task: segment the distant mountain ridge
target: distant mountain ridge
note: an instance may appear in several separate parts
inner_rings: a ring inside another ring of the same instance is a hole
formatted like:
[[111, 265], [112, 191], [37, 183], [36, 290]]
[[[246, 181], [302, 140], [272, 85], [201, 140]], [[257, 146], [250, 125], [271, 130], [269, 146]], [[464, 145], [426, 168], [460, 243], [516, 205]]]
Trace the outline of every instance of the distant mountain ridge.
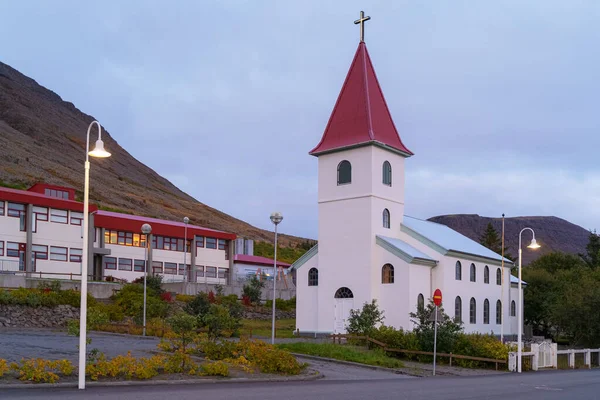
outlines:
[[[590, 232], [582, 227], [555, 216], [522, 216], [518, 217], [505, 217], [505, 246], [516, 261], [518, 256], [518, 250], [519, 232], [526, 227], [530, 227], [535, 231], [536, 239], [542, 247], [536, 250], [526, 249], [532, 238], [530, 231], [525, 231], [522, 236], [523, 246], [523, 264], [526, 265], [544, 254], [556, 251], [573, 254], [585, 253], [585, 248], [588, 242]], [[478, 242], [487, 225], [491, 222], [501, 238], [502, 230], [502, 218], [483, 217], [476, 214], [457, 214], [453, 215], [442, 215], [429, 218], [428, 220], [445, 225], [458, 232]]]
[[[25, 189], [37, 182], [42, 182], [75, 188], [81, 200], [83, 188], [85, 145], [87, 128], [94, 118], [78, 110], [74, 104], [62, 100], [60, 96], [9, 66], [0, 62], [0, 184]], [[259, 241], [273, 241], [273, 233], [258, 228], [198, 201], [136, 159], [118, 144], [109, 133], [103, 130], [102, 137], [112, 157], [105, 159], [94, 159], [90, 174], [92, 184], [90, 190], [90, 201], [105, 209], [164, 219], [181, 221], [184, 216], [188, 216], [193, 224], [230, 232]], [[306, 239], [283, 234], [279, 236], [281, 245], [296, 247], [306, 243]], [[210, 190], [219, 190], [217, 186]]]

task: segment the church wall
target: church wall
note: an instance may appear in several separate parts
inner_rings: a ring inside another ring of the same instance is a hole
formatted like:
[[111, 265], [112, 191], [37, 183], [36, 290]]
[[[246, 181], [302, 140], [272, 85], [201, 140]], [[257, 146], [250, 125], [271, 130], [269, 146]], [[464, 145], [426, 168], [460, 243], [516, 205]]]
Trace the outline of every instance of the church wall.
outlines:
[[[375, 281], [377, 289], [374, 292], [374, 298], [377, 298], [380, 309], [384, 311], [385, 319], [383, 323], [397, 328], [401, 327], [406, 328], [409, 322], [408, 314], [410, 306], [410, 283], [409, 264], [377, 245], [376, 252], [378, 261], [373, 270], [377, 277]], [[394, 283], [386, 284], [382, 283], [382, 266], [388, 263], [394, 267]]]
[[[389, 202], [384, 201], [385, 207], [389, 208], [392, 215], [391, 226], [393, 232], [398, 232], [404, 213], [404, 191], [405, 175], [404, 170], [405, 162], [405, 158], [399, 155], [375, 146], [370, 146], [371, 152], [371, 192], [377, 199], [384, 200], [389, 200]], [[392, 169], [392, 185], [390, 186], [383, 184], [383, 165], [384, 161], [388, 161], [391, 165]], [[381, 219], [381, 215], [383, 208], [379, 211], [379, 222]]]
[[[318, 269], [318, 253], [304, 263], [296, 272], [296, 288], [297, 292], [296, 311], [296, 328], [303, 332], [318, 332], [318, 317], [319, 313], [318, 298], [318, 292], [319, 286], [308, 286], [308, 273], [310, 269], [314, 267]], [[319, 276], [319, 285], [321, 282], [321, 276]]]
[[[319, 202], [353, 198], [370, 195], [371, 193], [371, 160], [372, 156], [370, 146], [318, 156], [318, 200]], [[339, 163], [344, 160], [350, 161], [352, 168], [352, 178], [350, 184], [337, 185], [337, 168]]]
[[[411, 312], [416, 312], [417, 309], [418, 295], [422, 294], [424, 298], [425, 306], [428, 301], [433, 295], [431, 280], [431, 277], [436, 267], [424, 266], [426, 265], [409, 264], [409, 277], [410, 281], [409, 296], [409, 306], [407, 310], [407, 314]], [[410, 330], [414, 328], [413, 324], [409, 319], [404, 328]]]

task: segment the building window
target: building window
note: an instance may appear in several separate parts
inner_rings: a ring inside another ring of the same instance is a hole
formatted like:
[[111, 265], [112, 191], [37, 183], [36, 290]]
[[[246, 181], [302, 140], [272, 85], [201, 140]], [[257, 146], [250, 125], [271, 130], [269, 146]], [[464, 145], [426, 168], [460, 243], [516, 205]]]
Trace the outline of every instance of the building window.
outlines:
[[472, 324], [476, 324], [476, 300], [473, 298], [471, 298], [470, 301], [470, 323]]
[[32, 245], [32, 256], [34, 259], [38, 259], [47, 260], [48, 258], [48, 246], [42, 245]]
[[217, 276], [217, 268], [215, 267], [206, 266], [206, 277], [209, 278], [216, 278]]
[[67, 261], [68, 248], [62, 247], [51, 246], [50, 251], [50, 259], [56, 261]]
[[476, 267], [474, 263], [472, 263], [470, 267], [470, 281], [472, 282], [476, 282]]
[[497, 300], [496, 307], [496, 324], [500, 325], [501, 323], [502, 325], [502, 304], [500, 300]]
[[10, 201], [8, 204], [7, 215], [10, 217], [14, 217], [18, 218], [22, 216], [26, 215], [26, 208], [25, 204], [11, 203]]
[[383, 214], [383, 227], [389, 229], [390, 227], [390, 213], [388, 209], [384, 209]]
[[496, 279], [497, 285], [501, 285], [502, 283], [502, 275], [500, 267], [499, 269], [498, 267], [496, 275]]
[[484, 302], [484, 307], [483, 314], [484, 324], [489, 324], [489, 319], [490, 321], [489, 314], [489, 303], [488, 299], [485, 299]]
[[353, 298], [353, 293], [349, 288], [345, 287], [340, 287], [336, 292], [334, 296], [336, 298]]
[[517, 316], [516, 315], [516, 302], [513, 300], [512, 302], [511, 300], [510, 315], [513, 317]]
[[455, 279], [457, 280], [461, 280], [462, 278], [462, 267], [460, 261], [457, 261], [455, 267]]
[[4, 256], [4, 241], [0, 241], [0, 256]]
[[225, 279], [227, 278], [227, 274], [228, 270], [227, 268], [219, 268], [218, 271], [218, 278], [221, 279]]
[[338, 185], [347, 184], [351, 183], [351, 165], [349, 161], [345, 160], [343, 160], [338, 164], [337, 171], [337, 183]]
[[382, 283], [385, 284], [390, 284], [394, 283], [394, 267], [390, 264], [385, 264], [382, 268]]
[[8, 257], [19, 257], [19, 252], [20, 254], [19, 247], [19, 243], [13, 242], [7, 242], [7, 246], [6, 255]]
[[117, 268], [117, 259], [114, 257], [106, 257], [105, 255], [104, 260], [104, 269], [111, 270], [116, 270]]
[[0, 216], [4, 216], [5, 212], [4, 210], [5, 208], [5, 204], [4, 206], [5, 202], [4, 201], [0, 201]]
[[419, 310], [423, 310], [424, 308], [424, 298], [423, 294], [419, 294], [417, 300], [417, 309]]
[[137, 272], [144, 272], [145, 270], [145, 261], [136, 259], [135, 261], [134, 259], [134, 271]]
[[51, 209], [50, 218], [51, 222], [65, 224], [69, 223], [68, 222], [68, 212], [67, 210], [63, 210]]
[[182, 263], [180, 263], [179, 266], [178, 274], [181, 275], [186, 275], [186, 272], [190, 270], [191, 266], [192, 265], [188, 265], [190, 264], [185, 265]]
[[455, 322], [460, 323], [462, 323], [462, 301], [459, 295], [455, 299], [455, 316], [454, 318]]
[[69, 195], [68, 191], [58, 190], [46, 188], [44, 193], [46, 196], [58, 198], [67, 200], [68, 198], [69, 200]]
[[72, 248], [70, 249], [69, 258], [70, 262], [82, 262], [82, 249]]
[[204, 266], [198, 266], [197, 264], [196, 269], [196, 276], [199, 277], [204, 277]]
[[313, 268], [310, 269], [308, 273], [308, 286], [318, 286], [318, 269], [313, 267]]
[[48, 221], [48, 208], [44, 207], [39, 207], [35, 206], [31, 209], [34, 215], [34, 219], [38, 221]]
[[118, 269], [120, 270], [127, 271], [131, 271], [132, 269], [132, 259], [124, 258], [119, 258], [118, 263]]
[[146, 235], [137, 233], [121, 231], [109, 230], [105, 230], [105, 244], [112, 244], [128, 246], [141, 247], [146, 247]]
[[164, 265], [164, 273], [167, 274], [173, 274], [173, 275], [177, 274], [177, 263], [165, 262]]
[[217, 239], [212, 237], [206, 237], [206, 248], [212, 249], [216, 249], [217, 247]]
[[489, 284], [489, 267], [486, 265], [484, 268], [484, 283]]
[[387, 161], [386, 160], [383, 164], [382, 169], [382, 178], [383, 184], [390, 186], [392, 185], [392, 171], [391, 164]]
[[196, 247], [199, 248], [204, 248], [204, 237], [202, 236], [197, 236], [196, 239]]
[[83, 213], [75, 212], [71, 212], [71, 214], [70, 223], [73, 225], [78, 225], [78, 226], [82, 225], [83, 217]]
[[158, 261], [153, 261], [152, 264], [152, 272], [155, 274], [159, 273], [163, 273], [163, 263]]

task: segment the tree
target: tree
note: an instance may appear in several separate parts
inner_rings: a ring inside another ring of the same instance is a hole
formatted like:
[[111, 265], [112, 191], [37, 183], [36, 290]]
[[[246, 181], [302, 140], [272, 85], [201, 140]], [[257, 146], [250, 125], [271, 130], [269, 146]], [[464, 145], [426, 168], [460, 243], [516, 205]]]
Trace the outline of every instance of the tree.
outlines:
[[[493, 226], [491, 222], [489, 222], [484, 232], [480, 238], [480, 243], [484, 246], [498, 254], [502, 255], [502, 242], [501, 238], [498, 233]], [[508, 247], [504, 246], [504, 257], [510, 260], [513, 260], [512, 255], [508, 251]]]
[[[415, 324], [413, 331], [418, 339], [422, 351], [433, 351], [435, 327], [434, 329], [434, 322], [431, 317], [434, 315], [435, 306], [431, 298], [425, 307], [417, 307], [417, 313], [410, 312], [411, 321]], [[454, 344], [462, 330], [462, 323], [457, 323], [445, 313], [443, 307], [439, 306], [439, 310], [442, 318], [438, 319], [437, 336], [437, 352], [448, 352], [452, 351]]]
[[213, 340], [223, 335], [223, 331], [227, 330], [234, 331], [239, 328], [239, 319], [233, 317], [225, 306], [217, 304], [211, 304], [210, 307], [209, 312], [204, 315], [201, 319], [202, 325], [208, 328], [208, 332], [209, 338], [213, 339]]
[[264, 286], [264, 282], [260, 281], [254, 274], [248, 281], [248, 283], [243, 286], [243, 296], [247, 296], [252, 304], [259, 304], [262, 296], [262, 289]]
[[210, 307], [210, 302], [208, 296], [205, 292], [200, 292], [185, 306], [184, 311], [189, 314], [197, 317], [201, 317], [205, 315], [209, 311]]
[[377, 300], [373, 299], [370, 303], [365, 302], [361, 310], [357, 309], [350, 310], [350, 315], [348, 319], [348, 325], [347, 329], [348, 333], [360, 335], [368, 335], [375, 329], [377, 325], [383, 322], [384, 318], [384, 312], [380, 310], [377, 304]]
[[598, 268], [600, 265], [600, 237], [595, 230], [590, 232], [588, 243], [586, 246], [586, 254], [579, 254], [587, 264], [591, 268]]

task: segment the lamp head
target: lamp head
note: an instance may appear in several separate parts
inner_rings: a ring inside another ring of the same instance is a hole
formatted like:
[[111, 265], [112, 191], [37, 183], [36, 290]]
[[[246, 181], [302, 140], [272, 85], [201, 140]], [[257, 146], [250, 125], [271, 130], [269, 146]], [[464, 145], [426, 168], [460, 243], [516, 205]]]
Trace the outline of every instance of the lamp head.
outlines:
[[184, 223], [187, 224], [189, 223], [190, 219], [188, 217], [184, 217], [183, 220]]
[[537, 243], [535, 238], [533, 238], [531, 242], [527, 247], [531, 249], [537, 249], [541, 247], [538, 243]]
[[278, 225], [283, 219], [283, 217], [281, 213], [279, 212], [273, 212], [270, 217], [271, 221], [276, 225]]
[[150, 224], [146, 223], [142, 225], [141, 229], [142, 233], [146, 234], [146, 235], [151, 233], [152, 229]]
[[98, 139], [95, 146], [94, 150], [90, 151], [88, 154], [91, 156], [99, 158], [106, 158], [111, 156], [111, 153], [107, 152], [104, 148], [104, 144], [102, 140]]

